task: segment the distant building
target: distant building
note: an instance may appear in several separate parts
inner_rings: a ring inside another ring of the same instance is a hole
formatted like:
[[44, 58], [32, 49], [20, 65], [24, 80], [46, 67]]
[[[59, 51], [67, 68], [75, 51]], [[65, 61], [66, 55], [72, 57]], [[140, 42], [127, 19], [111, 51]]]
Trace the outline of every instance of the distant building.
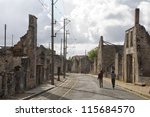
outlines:
[[88, 57], [89, 56], [82, 55], [80, 56], [73, 56], [71, 62], [72, 60], [72, 63], [71, 72], [76, 73], [89, 73], [90, 72], [91, 62]]

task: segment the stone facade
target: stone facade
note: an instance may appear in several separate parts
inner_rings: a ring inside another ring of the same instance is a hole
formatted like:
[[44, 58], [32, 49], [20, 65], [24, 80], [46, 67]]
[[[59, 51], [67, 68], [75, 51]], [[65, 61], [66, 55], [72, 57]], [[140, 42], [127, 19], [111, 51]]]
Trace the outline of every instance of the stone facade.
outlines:
[[88, 58], [88, 56], [83, 56], [85, 55], [81, 56], [76, 56], [72, 57], [72, 63], [71, 72], [76, 73], [89, 73], [90, 72], [91, 62]]
[[24, 87], [26, 87], [28, 89], [32, 88], [36, 86], [36, 56], [37, 40], [37, 18], [35, 16], [31, 15], [29, 15], [29, 25], [27, 33], [22, 37], [21, 38], [19, 42], [15, 45], [13, 50], [14, 56], [18, 56], [22, 57], [22, 66], [21, 64], [23, 71], [24, 71], [26, 76], [25, 75], [26, 79], [26, 83]]
[[123, 64], [123, 47], [122, 50], [120, 52], [116, 53], [115, 60], [115, 70], [116, 78], [119, 80], [123, 80], [123, 76], [122, 78], [123, 72], [123, 68], [122, 70]]
[[[58, 72], [58, 68], [60, 68], [60, 72], [62, 73], [62, 57], [58, 55], [55, 55], [54, 58], [55, 65], [54, 68], [54, 74], [57, 74]], [[66, 65], [67, 67], [67, 63], [66, 61]]]
[[[104, 75], [107, 77], [109, 77], [112, 70], [116, 70], [117, 70], [118, 67], [120, 67], [120, 64], [118, 63], [118, 66], [117, 63], [118, 62], [120, 62], [119, 60], [120, 59], [115, 57], [117, 57], [116, 53], [118, 53], [119, 56], [121, 52], [122, 54], [123, 48], [122, 50], [123, 46], [121, 45], [116, 45], [110, 44], [112, 45], [107, 45], [103, 39], [103, 37], [101, 36], [98, 48], [97, 59], [97, 73], [101, 70], [105, 71], [104, 72]], [[116, 71], [114, 72], [118, 73]], [[116, 67], [117, 67], [116, 69], [115, 68]]]
[[140, 24], [139, 23], [140, 10], [136, 8], [135, 13], [135, 25], [131, 28], [125, 31], [125, 41], [123, 46], [121, 45], [107, 45], [103, 39], [103, 37], [101, 37], [98, 49], [97, 60], [97, 72], [102, 69], [104, 70], [106, 78], [107, 77], [109, 77], [109, 73], [113, 70], [115, 70], [115, 73], [117, 77], [117, 79], [122, 80], [128, 83], [141, 84], [141, 85], [145, 84], [149, 85], [150, 83], [150, 50], [150, 36], [149, 34], [144, 27]]
[[51, 60], [50, 54], [50, 50], [45, 48], [45, 47], [41, 45], [41, 46], [36, 48], [38, 49], [35, 51], [37, 51], [36, 64], [36, 85], [38, 85], [48, 80], [49, 80], [50, 68], [50, 58]]
[[[34, 15], [29, 15], [29, 26], [26, 34], [22, 37], [21, 37], [19, 42], [13, 47], [5, 47], [7, 48], [1, 47], [0, 50], [0, 96], [4, 97], [8, 97], [16, 93], [20, 93], [24, 91], [35, 87], [45, 82], [50, 79], [51, 69], [51, 56], [52, 50], [48, 49], [43, 46], [37, 47], [37, 19]], [[54, 61], [55, 59], [54, 73], [57, 74], [59, 67], [61, 70], [62, 62], [62, 57], [58, 55], [56, 55], [54, 50]], [[70, 62], [67, 62], [68, 69], [70, 69]]]
[[124, 63], [123, 61], [124, 72], [123, 77], [125, 82], [132, 83], [143, 83], [150, 84], [150, 48], [150, 36], [144, 27], [145, 26], [140, 25], [139, 22], [139, 9], [136, 9], [135, 16], [135, 26], [127, 30], [125, 36], [124, 54]]
[[97, 57], [94, 57], [94, 61], [92, 66], [91, 67], [93, 70], [90, 72], [96, 74], [98, 73], [97, 69], [98, 71], [97, 67], [98, 63], [97, 65]]
[[13, 47], [2, 47], [0, 50], [0, 66], [1, 88], [3, 89], [0, 89], [2, 94], [2, 96], [7, 97], [13, 95], [13, 94], [22, 92], [26, 89], [28, 89], [32, 88], [36, 86], [36, 60], [37, 34], [37, 19], [35, 16], [29, 15], [29, 25], [27, 33], [22, 37], [21, 38], [19, 42]]
[[[19, 65], [21, 63], [21, 59], [17, 57], [13, 57], [12, 49], [13, 51], [12, 47], [8, 47], [5, 49], [3, 47], [0, 50], [0, 96], [9, 96], [13, 95], [16, 91], [16, 80], [14, 70], [15, 66]], [[5, 50], [5, 53], [3, 51]]]

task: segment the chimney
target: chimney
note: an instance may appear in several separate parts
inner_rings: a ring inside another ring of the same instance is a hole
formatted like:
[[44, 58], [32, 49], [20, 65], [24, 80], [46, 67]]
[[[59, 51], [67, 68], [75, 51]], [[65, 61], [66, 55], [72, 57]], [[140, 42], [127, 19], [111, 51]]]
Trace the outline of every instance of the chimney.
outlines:
[[100, 39], [99, 46], [103, 46], [103, 36], [100, 36]]
[[100, 39], [103, 43], [103, 36], [101, 36]]
[[100, 36], [99, 47], [102, 43], [103, 45], [103, 36]]
[[139, 24], [139, 22], [140, 10], [141, 9], [137, 8], [135, 10], [135, 25]]

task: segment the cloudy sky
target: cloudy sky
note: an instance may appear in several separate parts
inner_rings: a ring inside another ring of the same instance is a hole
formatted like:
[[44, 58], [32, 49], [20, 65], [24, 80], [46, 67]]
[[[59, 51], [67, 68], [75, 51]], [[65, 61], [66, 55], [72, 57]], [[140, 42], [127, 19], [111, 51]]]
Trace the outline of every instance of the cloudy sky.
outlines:
[[[150, 34], [150, 0], [57, 0], [53, 0], [58, 2], [55, 5], [55, 18], [56, 22], [55, 29], [57, 31], [62, 27], [63, 23], [63, 17], [67, 18], [72, 21], [67, 25], [67, 31], [68, 29], [70, 34], [68, 37], [68, 56], [78, 55], [85, 54], [85, 51], [89, 52], [88, 51], [98, 46], [99, 38], [102, 34], [104, 36], [104, 40], [117, 44], [123, 44], [124, 40], [124, 32], [128, 29], [134, 25], [134, 11], [136, 7], [140, 8], [141, 12], [140, 13], [140, 23], [145, 26], [145, 27]], [[12, 33], [14, 36], [14, 44], [18, 42], [21, 36], [25, 34], [28, 28], [28, 14], [34, 14], [38, 19], [38, 45], [43, 45], [49, 47], [50, 40], [51, 34], [50, 30], [51, 16], [51, 0], [0, 0], [0, 45], [3, 45], [4, 41], [3, 42], [4, 36], [4, 24], [7, 24], [7, 45], [12, 45]], [[55, 39], [55, 49], [59, 55], [60, 52], [60, 46], [61, 38], [63, 38], [62, 31], [60, 31]]]

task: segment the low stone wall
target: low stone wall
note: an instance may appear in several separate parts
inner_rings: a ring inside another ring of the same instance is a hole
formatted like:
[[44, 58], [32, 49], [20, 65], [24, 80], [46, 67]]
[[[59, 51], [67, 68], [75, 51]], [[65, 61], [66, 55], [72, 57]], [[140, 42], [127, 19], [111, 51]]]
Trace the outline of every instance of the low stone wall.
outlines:
[[2, 97], [6, 98], [15, 94], [16, 90], [15, 92], [16, 82], [14, 75], [14, 73], [12, 72], [6, 73], [4, 72], [0, 74], [0, 97]]
[[8, 80], [7, 78], [7, 83], [8, 95], [10, 96], [14, 95], [16, 91], [15, 90], [16, 84], [16, 80], [14, 76], [14, 74], [15, 73], [11, 72], [7, 74]]

